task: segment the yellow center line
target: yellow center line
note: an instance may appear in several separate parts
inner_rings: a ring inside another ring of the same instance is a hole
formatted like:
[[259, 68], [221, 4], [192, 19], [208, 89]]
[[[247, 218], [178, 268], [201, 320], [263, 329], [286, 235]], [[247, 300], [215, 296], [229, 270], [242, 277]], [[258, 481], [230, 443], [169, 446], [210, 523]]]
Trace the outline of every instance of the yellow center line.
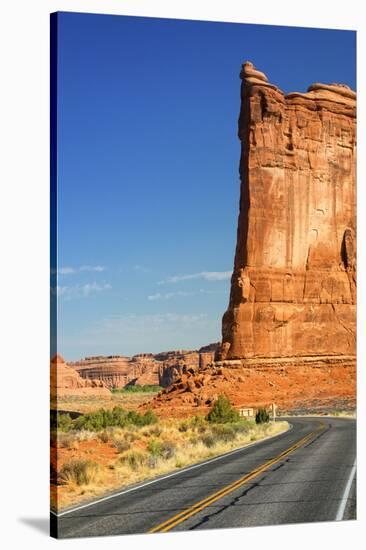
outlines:
[[253, 479], [270, 467], [278, 462], [297, 449], [302, 446], [320, 431], [325, 428], [325, 424], [321, 423], [319, 427], [309, 434], [305, 436], [297, 442], [274, 458], [268, 461], [247, 474], [216, 492], [203, 499], [162, 523], [153, 528], [148, 531], [149, 533], [166, 532], [170, 530], [190, 517], [196, 514], [203, 509], [232, 492]]

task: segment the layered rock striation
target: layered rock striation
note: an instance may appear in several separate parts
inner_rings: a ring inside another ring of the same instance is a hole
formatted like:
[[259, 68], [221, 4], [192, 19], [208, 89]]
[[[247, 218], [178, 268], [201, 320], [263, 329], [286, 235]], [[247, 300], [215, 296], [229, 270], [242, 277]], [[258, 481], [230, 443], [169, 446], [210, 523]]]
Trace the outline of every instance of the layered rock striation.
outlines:
[[84, 379], [101, 381], [109, 388], [121, 388], [127, 385], [153, 385], [167, 387], [189, 370], [196, 372], [212, 362], [219, 347], [219, 343], [214, 343], [196, 350], [178, 350], [163, 352], [156, 354], [139, 354], [132, 357], [120, 356], [103, 356], [87, 357], [79, 361], [69, 363], [79, 374]]
[[51, 359], [50, 368], [50, 391], [51, 399], [61, 398], [71, 396], [98, 396], [109, 397], [111, 393], [102, 380], [84, 380], [75, 369], [65, 363], [64, 359], [58, 354]]
[[240, 174], [241, 190], [236, 250], [229, 305], [222, 322], [222, 344], [218, 359], [227, 360], [257, 358], [293, 358], [295, 363], [302, 357], [344, 355], [355, 356], [356, 251], [356, 93], [344, 85], [312, 84], [306, 93], [284, 93], [268, 81], [267, 77], [248, 62], [242, 66], [241, 106], [238, 133], [241, 144]]

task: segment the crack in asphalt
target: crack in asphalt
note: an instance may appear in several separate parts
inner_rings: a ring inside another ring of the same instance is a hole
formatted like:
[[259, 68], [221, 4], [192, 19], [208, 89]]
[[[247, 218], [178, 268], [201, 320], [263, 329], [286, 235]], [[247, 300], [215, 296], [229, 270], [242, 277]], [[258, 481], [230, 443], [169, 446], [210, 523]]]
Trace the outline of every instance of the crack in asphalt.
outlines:
[[283, 467], [290, 462], [291, 459], [288, 457], [277, 466], [268, 470], [266, 475], [264, 475], [261, 479], [245, 489], [241, 493], [241, 494], [235, 497], [226, 505], [221, 505], [219, 509], [211, 514], [207, 514], [195, 525], [188, 530], [191, 530], [195, 529], [208, 522], [209, 520], [225, 511], [227, 509], [233, 506], [238, 503], [240, 499], [244, 497], [250, 492], [256, 488], [267, 478], [267, 476]]
[[206, 514], [201, 520], [188, 530], [193, 530], [197, 528], [211, 520], [216, 516], [233, 506], [242, 498], [248, 494], [251, 491], [257, 487], [259, 487], [259, 482], [257, 482], [252, 485], [246, 489], [238, 496], [233, 498], [229, 504], [225, 505], [215, 505], [221, 508], [210, 514]]
[[328, 427], [320, 432], [317, 436], [313, 438], [310, 442], [304, 445], [303, 448], [307, 448], [314, 444], [317, 441], [329, 432], [330, 429], [332, 429], [332, 427], [329, 423], [328, 426]]

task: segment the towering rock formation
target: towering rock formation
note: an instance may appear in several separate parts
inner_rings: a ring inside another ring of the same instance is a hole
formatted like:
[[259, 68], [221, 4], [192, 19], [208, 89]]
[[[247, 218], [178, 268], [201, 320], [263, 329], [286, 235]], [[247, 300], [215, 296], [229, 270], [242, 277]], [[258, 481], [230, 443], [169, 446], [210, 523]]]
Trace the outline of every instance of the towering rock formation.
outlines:
[[285, 95], [247, 61], [242, 67], [241, 108], [239, 120], [241, 196], [237, 235], [237, 243], [229, 306], [223, 318], [222, 329], [223, 340], [218, 359], [224, 360], [243, 360], [287, 358], [295, 365], [306, 358], [354, 361], [355, 352], [356, 290], [356, 184], [356, 94], [348, 86], [337, 84], [312, 84], [306, 93], [292, 93]]
[[283, 410], [320, 411], [351, 408], [355, 405], [356, 376], [355, 361], [356, 240], [355, 199], [356, 139], [355, 135], [356, 93], [345, 85], [312, 84], [306, 93], [291, 93], [286, 96], [248, 61], [242, 68], [241, 108], [239, 122], [241, 191], [236, 250], [229, 305], [222, 322], [223, 339], [215, 361], [196, 372], [189, 370], [156, 397], [150, 405], [162, 415], [175, 414], [184, 418], [191, 413], [206, 412], [220, 394], [225, 393], [235, 406], [267, 406], [274, 402]]

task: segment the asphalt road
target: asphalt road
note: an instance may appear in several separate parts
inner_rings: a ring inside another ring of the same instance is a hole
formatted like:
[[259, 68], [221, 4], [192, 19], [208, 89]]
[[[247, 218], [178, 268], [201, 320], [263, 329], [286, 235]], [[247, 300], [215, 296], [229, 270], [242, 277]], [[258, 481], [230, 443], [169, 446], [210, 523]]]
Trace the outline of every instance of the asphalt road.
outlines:
[[297, 418], [288, 419], [293, 427], [286, 433], [194, 468], [183, 470], [176, 474], [94, 503], [62, 514], [58, 518], [58, 538], [68, 538], [93, 536], [224, 528], [310, 522], [329, 521], [337, 519], [356, 519], [354, 476], [356, 451], [356, 424], [354, 420], [335, 418]]

